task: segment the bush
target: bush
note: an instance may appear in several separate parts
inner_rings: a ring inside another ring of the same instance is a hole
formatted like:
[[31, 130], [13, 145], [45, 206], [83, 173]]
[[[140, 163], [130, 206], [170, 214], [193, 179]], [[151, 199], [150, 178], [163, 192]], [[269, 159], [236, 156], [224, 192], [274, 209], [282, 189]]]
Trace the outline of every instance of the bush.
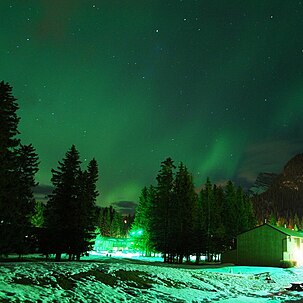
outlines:
[[297, 264], [297, 262], [293, 260], [281, 260], [280, 263], [280, 267], [283, 268], [288, 268], [295, 267]]

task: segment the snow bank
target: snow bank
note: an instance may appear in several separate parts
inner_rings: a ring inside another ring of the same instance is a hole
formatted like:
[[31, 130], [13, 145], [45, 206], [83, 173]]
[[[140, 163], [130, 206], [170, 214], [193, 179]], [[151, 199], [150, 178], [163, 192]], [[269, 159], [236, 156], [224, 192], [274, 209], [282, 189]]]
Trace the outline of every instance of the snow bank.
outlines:
[[99, 259], [99, 261], [69, 262], [56, 263], [52, 262], [13, 262], [0, 264], [0, 302], [80, 302], [98, 302], [102, 303], [111, 302], [151, 302], [155, 303], [168, 302], [223, 302], [227, 303], [242, 302], [283, 302], [287, 300], [303, 300], [303, 293], [289, 291], [285, 289], [291, 282], [303, 281], [303, 269], [299, 268], [289, 269], [262, 267], [251, 267], [239, 266], [215, 268], [204, 268], [198, 267], [194, 269], [166, 266], [158, 263], [136, 262], [129, 259], [105, 258]]

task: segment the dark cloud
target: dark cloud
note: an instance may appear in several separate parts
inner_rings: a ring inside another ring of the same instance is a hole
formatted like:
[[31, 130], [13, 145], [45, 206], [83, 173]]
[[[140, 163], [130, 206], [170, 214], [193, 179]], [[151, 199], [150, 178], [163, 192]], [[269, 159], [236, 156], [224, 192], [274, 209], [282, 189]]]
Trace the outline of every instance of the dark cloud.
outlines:
[[254, 182], [257, 176], [261, 172], [269, 172], [278, 173], [282, 172], [284, 165], [294, 156], [299, 153], [302, 153], [303, 140], [285, 141], [287, 140], [271, 140], [273, 141], [262, 142], [248, 146], [244, 154], [244, 159], [243, 163], [238, 171], [236, 176], [237, 180], [247, 185]]
[[36, 199], [37, 200], [41, 201], [45, 201], [47, 200], [47, 196], [52, 193], [53, 187], [49, 185], [44, 184], [40, 184], [42, 185], [39, 185], [33, 189], [34, 195]]
[[118, 201], [111, 204], [121, 213], [124, 214], [131, 214], [133, 215], [138, 204], [136, 202], [132, 201]]

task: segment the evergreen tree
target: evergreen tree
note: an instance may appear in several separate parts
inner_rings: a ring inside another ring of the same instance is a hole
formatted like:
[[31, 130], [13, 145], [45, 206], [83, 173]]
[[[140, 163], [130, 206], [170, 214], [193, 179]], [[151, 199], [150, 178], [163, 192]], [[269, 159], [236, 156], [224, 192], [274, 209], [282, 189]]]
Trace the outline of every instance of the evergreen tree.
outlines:
[[35, 181], [34, 177], [38, 170], [38, 156], [35, 151], [34, 147], [30, 144], [31, 145], [21, 145], [16, 151], [16, 159], [17, 173], [18, 177], [16, 181], [17, 195], [15, 203], [15, 219], [17, 219], [18, 224], [25, 225], [29, 225], [31, 220], [31, 216], [33, 215], [35, 206], [35, 201], [33, 192], [33, 188], [38, 184]]
[[171, 232], [175, 240], [176, 245], [175, 249], [179, 263], [182, 263], [184, 256], [189, 258], [190, 254], [194, 252], [194, 238], [195, 218], [195, 214], [197, 211], [197, 198], [195, 193], [194, 188], [192, 177], [187, 170], [186, 166], [181, 162], [179, 169], [176, 175], [175, 181], [174, 192], [174, 216], [172, 216], [172, 228]]
[[225, 196], [223, 208], [224, 215], [223, 219], [226, 233], [226, 245], [229, 247], [234, 247], [235, 245], [234, 239], [235, 239], [238, 233], [238, 223], [237, 225], [238, 215], [236, 203], [236, 190], [234, 184], [230, 181], [229, 180], [227, 184], [225, 187]]
[[[115, 210], [116, 209], [111, 206], [110, 207], [106, 207], [101, 209], [100, 214], [98, 220], [98, 224], [100, 232], [100, 234], [104, 237], [112, 237], [119, 238], [126, 237], [123, 224], [124, 220], [122, 215]], [[125, 222], [128, 222], [127, 218]], [[126, 224], [132, 224], [130, 223], [132, 222], [128, 223]], [[131, 221], [130, 217], [129, 220]]]
[[169, 233], [171, 229], [172, 217], [175, 215], [172, 210], [173, 198], [174, 176], [174, 171], [175, 167], [171, 158], [167, 158], [166, 160], [161, 163], [161, 168], [158, 174], [157, 179], [157, 184], [154, 202], [151, 211], [152, 211], [151, 234], [151, 240], [155, 245], [156, 250], [163, 253], [164, 258], [164, 262], [170, 261], [172, 252], [170, 250], [174, 243], [173, 243], [175, 239], [171, 238]]
[[95, 202], [98, 195], [98, 192], [96, 188], [96, 183], [98, 179], [98, 166], [96, 160], [92, 159], [89, 163], [87, 168], [84, 172], [80, 171], [79, 180], [79, 193], [77, 205], [78, 211], [76, 215], [76, 223], [74, 228], [77, 232], [75, 235], [75, 241], [71, 243], [71, 250], [74, 256], [79, 260], [80, 258], [80, 254], [91, 249], [92, 247], [92, 241], [95, 237], [95, 231], [97, 224], [97, 212], [98, 210]]
[[26, 252], [25, 236], [28, 232], [30, 224], [30, 218], [33, 212], [35, 203], [32, 189], [36, 184], [34, 177], [38, 169], [38, 157], [32, 145], [21, 145], [20, 140], [16, 137], [19, 133], [18, 128], [19, 118], [17, 115], [18, 106], [15, 99], [12, 94], [12, 87], [8, 84], [2, 81], [0, 84], [0, 174], [0, 236], [1, 240], [0, 247], [0, 253], [15, 252], [20, 254]]
[[269, 217], [268, 222], [268, 223], [273, 225], [277, 225], [277, 219], [276, 215], [272, 212]]
[[235, 204], [237, 215], [238, 213], [236, 224], [236, 230], [237, 234], [243, 233], [244, 232], [250, 229], [255, 226], [256, 221], [254, 217], [253, 211], [252, 202], [249, 198], [243, 191], [242, 187], [238, 187], [236, 191], [236, 204]]
[[213, 237], [216, 223], [213, 219], [217, 210], [215, 206], [215, 198], [214, 194], [213, 187], [209, 178], [207, 180], [204, 186], [201, 190], [199, 195], [201, 208], [202, 231], [200, 231], [204, 234], [205, 240], [205, 253], [207, 254], [208, 260], [210, 259], [213, 251]]
[[244, 229], [243, 231], [249, 230], [257, 225], [257, 222], [255, 214], [253, 207], [253, 203], [251, 198], [245, 193], [243, 193], [244, 205], [246, 215], [247, 225]]
[[45, 205], [40, 201], [36, 201], [35, 204], [34, 212], [31, 218], [31, 224], [35, 227], [39, 227], [39, 228], [43, 226], [44, 224], [44, 217]]
[[226, 236], [226, 243], [225, 243], [227, 247], [234, 247], [236, 243], [235, 242], [237, 235], [249, 229], [254, 227], [256, 224], [256, 220], [253, 211], [252, 202], [247, 195], [243, 192], [242, 188], [235, 188], [234, 184], [230, 180], [225, 187], [225, 197], [224, 201], [223, 210], [224, 215], [223, 220], [225, 228]]
[[111, 235], [111, 219], [110, 208], [106, 208], [108, 207], [101, 209], [99, 221], [99, 226], [101, 235], [105, 237], [110, 237]]
[[20, 119], [16, 113], [19, 108], [16, 102], [17, 99], [12, 96], [12, 87], [7, 83], [2, 82], [1, 80], [0, 85], [0, 161], [0, 222], [2, 225], [7, 224], [11, 224], [15, 216], [15, 210], [11, 202], [12, 195], [16, 193], [14, 185], [17, 179], [16, 173], [17, 167], [15, 149], [19, 145], [20, 141], [16, 136], [19, 134], [18, 125]]
[[111, 225], [111, 229], [110, 227], [111, 232], [110, 234], [112, 236], [110, 237], [121, 238], [122, 231], [122, 227], [123, 221], [122, 215], [115, 210], [114, 211], [112, 216]]
[[134, 240], [135, 247], [136, 247], [147, 256], [150, 256], [153, 249], [153, 244], [151, 241], [151, 209], [154, 198], [154, 186], [148, 187], [150, 188], [144, 187], [141, 193], [139, 200], [139, 204], [136, 209], [134, 221], [132, 225], [131, 234]]
[[81, 172], [80, 165], [79, 154], [74, 145], [70, 148], [72, 149], [68, 150], [63, 161], [58, 163], [57, 170], [52, 169], [52, 176], [51, 181], [54, 185], [54, 189], [47, 202], [45, 223], [50, 233], [50, 244], [52, 251], [49, 253], [56, 253], [56, 260], [60, 261], [62, 252], [71, 253], [70, 248], [69, 247], [73, 237], [73, 230], [76, 225], [76, 221], [78, 216], [77, 198], [80, 194], [79, 181]]
[[220, 186], [213, 185], [213, 189], [214, 201], [213, 207], [211, 209], [211, 222], [213, 222], [211, 230], [211, 253], [212, 253], [216, 256], [224, 250], [225, 234], [225, 229], [223, 217], [224, 217], [223, 209], [224, 199], [224, 192], [222, 187]]
[[54, 186], [53, 192], [49, 197], [46, 209], [46, 225], [51, 235], [49, 235], [51, 246], [46, 248], [46, 251], [56, 253], [56, 260], [60, 260], [62, 252], [69, 253], [70, 259], [76, 256], [79, 260], [80, 254], [88, 250], [89, 242], [94, 229], [96, 208], [95, 204], [95, 200], [97, 196], [96, 184], [98, 173], [97, 164], [94, 159], [90, 163], [87, 171], [82, 172], [80, 165], [79, 153], [73, 144], [71, 149], [67, 152], [63, 161], [59, 163], [57, 170], [52, 169], [52, 182]]
[[294, 221], [294, 228], [296, 231], [301, 230], [301, 223], [297, 213], [295, 213], [293, 221]]

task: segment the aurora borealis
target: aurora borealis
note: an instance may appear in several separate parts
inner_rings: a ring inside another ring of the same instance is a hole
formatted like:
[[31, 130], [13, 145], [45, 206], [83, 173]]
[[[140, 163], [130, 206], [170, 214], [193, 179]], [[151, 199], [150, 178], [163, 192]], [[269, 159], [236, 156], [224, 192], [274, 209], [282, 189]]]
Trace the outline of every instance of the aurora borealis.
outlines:
[[259, 171], [280, 172], [287, 159], [303, 151], [303, 17], [303, 1], [220, 0], [198, 1], [189, 0], [177, 1], [147, 1], [33, 0], [24, 1], [2, 0], [0, 4], [0, 21], [1, 79], [11, 84], [19, 105], [21, 139], [24, 144], [32, 143], [40, 157], [40, 170], [37, 176], [41, 192], [47, 192], [50, 184], [51, 168], [55, 168], [71, 145], [75, 144], [84, 163], [95, 156], [100, 168], [98, 203], [103, 206], [113, 203], [123, 207], [123, 201], [137, 201], [143, 186], [153, 183], [161, 162], [170, 155], [177, 163], [182, 160], [192, 173], [197, 187], [204, 183], [208, 175], [214, 183], [230, 179], [245, 186], [251, 184]]

